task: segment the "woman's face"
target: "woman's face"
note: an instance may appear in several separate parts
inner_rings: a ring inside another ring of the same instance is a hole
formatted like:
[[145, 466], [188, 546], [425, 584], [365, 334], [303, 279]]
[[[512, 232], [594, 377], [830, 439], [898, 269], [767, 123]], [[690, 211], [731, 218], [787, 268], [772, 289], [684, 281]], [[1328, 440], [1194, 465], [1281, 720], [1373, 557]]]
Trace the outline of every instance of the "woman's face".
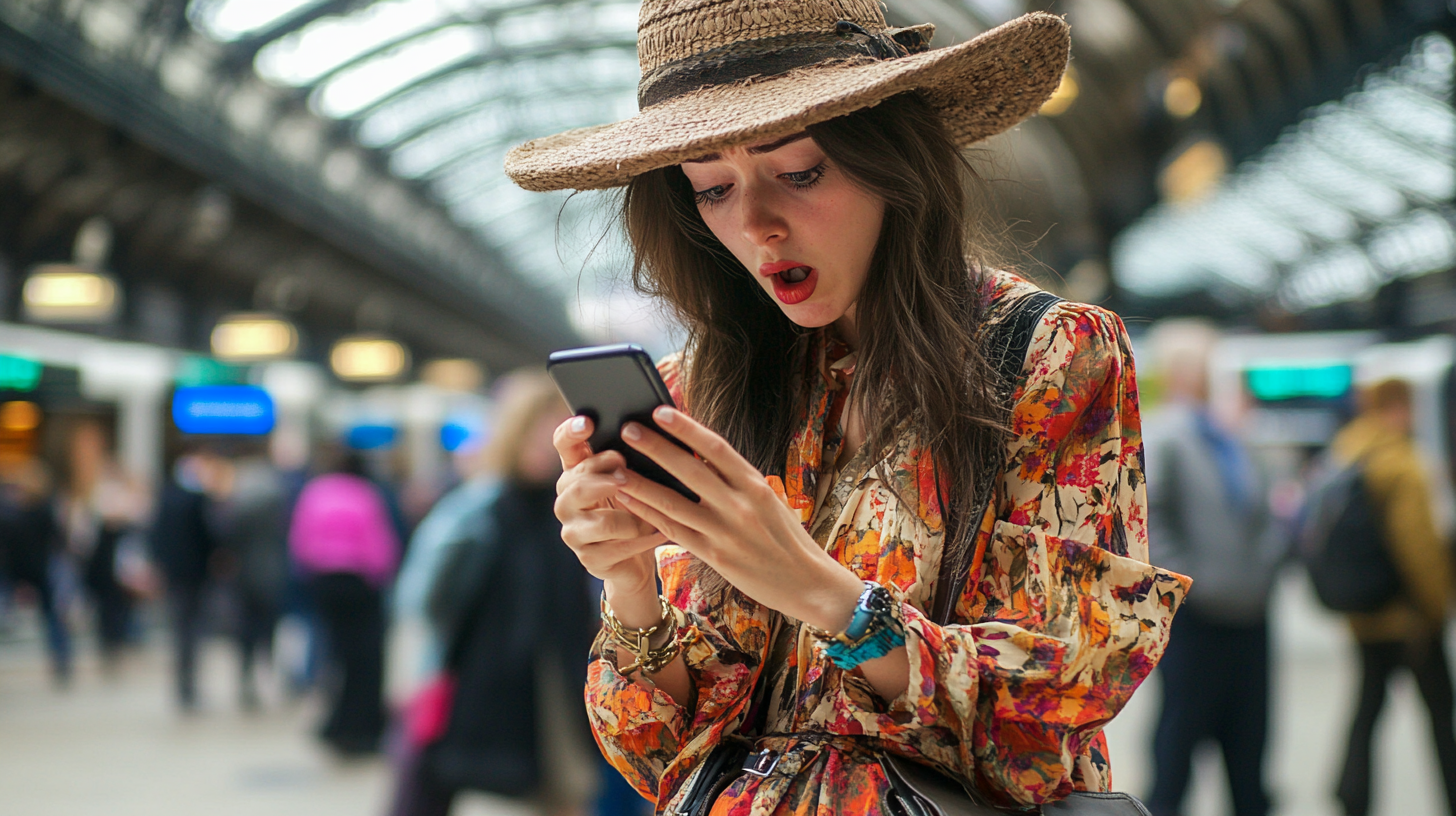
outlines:
[[853, 308], [866, 279], [883, 218], [884, 201], [856, 185], [843, 170], [832, 163], [810, 136], [804, 132], [775, 142], [723, 151], [681, 165], [695, 192], [698, 209], [707, 226], [796, 325], [818, 328], [848, 317], [852, 332]]

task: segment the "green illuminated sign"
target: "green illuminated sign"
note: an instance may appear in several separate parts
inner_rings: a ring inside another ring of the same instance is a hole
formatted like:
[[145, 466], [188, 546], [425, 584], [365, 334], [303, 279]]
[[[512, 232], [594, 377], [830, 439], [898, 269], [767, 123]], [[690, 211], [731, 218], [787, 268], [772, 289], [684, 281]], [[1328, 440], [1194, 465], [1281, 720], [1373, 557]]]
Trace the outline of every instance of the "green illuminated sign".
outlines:
[[1353, 369], [1349, 364], [1321, 362], [1259, 365], [1246, 370], [1247, 383], [1250, 391], [1256, 399], [1268, 402], [1302, 398], [1336, 399], [1348, 393], [1353, 383]]
[[179, 365], [175, 377], [176, 384], [183, 387], [213, 385], [224, 385], [243, 384], [247, 382], [248, 367], [221, 362], [210, 358], [195, 356], [184, 357]]
[[0, 354], [0, 389], [20, 391], [30, 391], [36, 388], [40, 379], [44, 367], [42, 363], [28, 358], [9, 355]]

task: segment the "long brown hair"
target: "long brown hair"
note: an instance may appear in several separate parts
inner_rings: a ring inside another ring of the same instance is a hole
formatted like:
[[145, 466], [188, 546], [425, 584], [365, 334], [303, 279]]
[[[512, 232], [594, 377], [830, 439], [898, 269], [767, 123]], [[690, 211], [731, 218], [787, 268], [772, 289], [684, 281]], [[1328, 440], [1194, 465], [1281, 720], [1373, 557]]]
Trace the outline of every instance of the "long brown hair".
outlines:
[[[885, 201], [883, 225], [864, 287], [856, 303], [859, 353], [851, 394], [864, 418], [869, 449], [883, 457], [906, 422], [918, 433], [937, 467], [947, 534], [944, 563], [954, 563], [974, 539], [977, 474], [1004, 444], [1003, 410], [998, 405], [993, 370], [981, 348], [986, 276], [1001, 235], [969, 212], [970, 204], [989, 208], [983, 183], [955, 146], [936, 112], [917, 94], [901, 94], [874, 107], [806, 128], [828, 158], [857, 184]], [[690, 183], [678, 166], [642, 174], [630, 183], [623, 200], [622, 219], [635, 252], [633, 282], [639, 291], [663, 300], [687, 331], [684, 397], [689, 410], [765, 473], [783, 473], [787, 445], [803, 410], [805, 358], [810, 331], [793, 324], [706, 226], [698, 212]]]

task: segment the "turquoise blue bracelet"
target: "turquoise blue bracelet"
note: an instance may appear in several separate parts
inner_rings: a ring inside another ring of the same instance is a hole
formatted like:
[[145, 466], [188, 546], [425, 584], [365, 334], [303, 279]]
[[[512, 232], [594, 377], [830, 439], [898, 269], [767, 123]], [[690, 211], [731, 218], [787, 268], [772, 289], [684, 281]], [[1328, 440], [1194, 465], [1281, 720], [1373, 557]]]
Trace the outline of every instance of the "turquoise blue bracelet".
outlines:
[[866, 589], [857, 602], [852, 618], [844, 632], [836, 634], [812, 628], [813, 634], [827, 641], [826, 655], [835, 665], [844, 670], [850, 670], [869, 660], [882, 657], [906, 642], [904, 623], [899, 604], [885, 587], [866, 581]]

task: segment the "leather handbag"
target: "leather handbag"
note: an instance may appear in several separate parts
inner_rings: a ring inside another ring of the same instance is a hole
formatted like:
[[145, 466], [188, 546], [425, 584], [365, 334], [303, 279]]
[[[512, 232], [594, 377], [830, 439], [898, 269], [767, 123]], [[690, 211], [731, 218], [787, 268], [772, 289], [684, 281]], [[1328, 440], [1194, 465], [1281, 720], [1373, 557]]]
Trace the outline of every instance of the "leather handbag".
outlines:
[[1129, 794], [1078, 791], [1057, 802], [1020, 809], [1005, 809], [986, 803], [982, 797], [953, 779], [919, 763], [881, 752], [880, 764], [891, 786], [885, 796], [885, 809], [890, 816], [1006, 816], [1010, 814], [1053, 816], [1151, 816], [1144, 805]]

